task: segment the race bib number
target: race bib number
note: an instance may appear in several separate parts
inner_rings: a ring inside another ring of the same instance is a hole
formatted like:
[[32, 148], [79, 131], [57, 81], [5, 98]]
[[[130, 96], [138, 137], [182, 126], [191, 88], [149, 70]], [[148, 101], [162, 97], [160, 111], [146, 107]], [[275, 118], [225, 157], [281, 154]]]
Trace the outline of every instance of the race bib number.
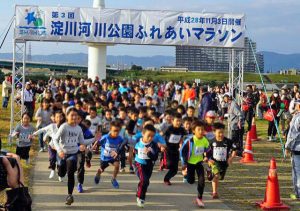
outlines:
[[227, 148], [223, 147], [215, 147], [213, 150], [213, 158], [218, 161], [226, 161], [227, 157]]
[[138, 157], [141, 159], [145, 160], [150, 159], [148, 156], [144, 151], [145, 148], [139, 148], [138, 151]]
[[169, 143], [171, 143], [178, 144], [179, 143], [181, 139], [181, 135], [174, 135], [172, 134], [169, 139]]
[[107, 157], [111, 157], [111, 154], [109, 154], [113, 151], [116, 151], [116, 148], [114, 148], [106, 147], [104, 150], [104, 156]]
[[204, 148], [202, 147], [197, 147], [196, 145], [194, 153], [196, 157], [197, 156], [202, 155], [204, 152]]

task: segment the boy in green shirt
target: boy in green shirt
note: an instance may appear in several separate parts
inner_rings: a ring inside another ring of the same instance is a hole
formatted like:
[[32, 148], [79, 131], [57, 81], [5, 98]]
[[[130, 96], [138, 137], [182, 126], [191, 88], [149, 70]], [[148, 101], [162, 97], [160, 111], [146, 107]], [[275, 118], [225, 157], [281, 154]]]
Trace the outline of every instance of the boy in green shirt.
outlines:
[[196, 202], [199, 207], [203, 208], [204, 206], [202, 199], [205, 183], [204, 169], [202, 163], [203, 161], [207, 161], [206, 155], [206, 151], [207, 151], [209, 147], [209, 143], [207, 139], [206, 139], [204, 135], [205, 131], [205, 123], [202, 121], [195, 121], [192, 125], [193, 136], [191, 139], [187, 139], [182, 146], [180, 151], [181, 153], [181, 158], [183, 169], [184, 171], [186, 168], [187, 172], [186, 179], [189, 184], [193, 184], [195, 181], [195, 172], [197, 173], [198, 179], [198, 188], [197, 186], [198, 193], [198, 197], [196, 198]]

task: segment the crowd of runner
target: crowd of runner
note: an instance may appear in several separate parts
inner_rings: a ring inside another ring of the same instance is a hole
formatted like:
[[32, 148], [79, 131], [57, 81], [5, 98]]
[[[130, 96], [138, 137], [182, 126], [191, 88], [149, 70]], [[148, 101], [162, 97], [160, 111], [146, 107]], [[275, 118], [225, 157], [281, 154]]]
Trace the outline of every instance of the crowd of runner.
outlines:
[[[204, 207], [202, 196], [204, 191], [205, 177], [212, 182], [212, 198], [217, 200], [219, 180], [223, 180], [227, 169], [235, 156], [242, 156], [243, 150], [243, 134], [251, 129], [253, 117], [269, 119], [268, 140], [274, 142], [278, 130], [275, 125], [279, 125], [279, 131], [284, 137], [287, 133], [289, 124], [295, 112], [295, 106], [300, 99], [299, 86], [295, 85], [292, 90], [285, 87], [274, 91], [268, 101], [266, 94], [254, 85], [248, 85], [244, 93], [242, 106], [238, 104], [230, 93], [227, 85], [213, 87], [205, 86], [199, 86], [195, 83], [179, 82], [172, 82], [162, 83], [143, 80], [133, 81], [103, 81], [87, 79], [80, 79], [68, 76], [64, 79], [58, 79], [50, 78], [49, 81], [27, 82], [23, 91], [21, 85], [17, 85], [18, 95], [12, 100], [19, 101], [23, 97], [26, 110], [23, 114], [21, 124], [17, 125], [11, 137], [17, 137], [17, 146], [16, 153], [29, 164], [29, 153], [32, 142], [35, 137], [39, 140], [40, 152], [49, 151], [49, 159], [50, 179], [54, 178], [57, 171], [59, 181], [63, 181], [66, 175], [68, 182], [68, 195], [65, 203], [70, 206], [74, 200], [72, 195], [75, 184], [75, 172], [77, 172], [77, 189], [79, 193], [85, 192], [83, 188], [85, 169], [94, 165], [99, 166], [94, 178], [95, 184], [99, 184], [101, 180], [101, 175], [109, 165], [113, 165], [113, 170], [111, 182], [114, 188], [119, 188], [117, 177], [118, 173], [127, 171], [138, 176], [139, 181], [136, 194], [138, 207], [144, 207], [147, 189], [150, 183], [150, 178], [156, 162], [160, 171], [167, 170], [162, 182], [167, 186], [172, 186], [172, 179], [181, 168], [183, 183], [194, 184], [196, 172], [198, 182], [196, 202], [199, 207]], [[91, 159], [100, 153], [100, 165]], [[3, 108], [7, 107], [8, 97], [3, 103]], [[36, 126], [31, 125], [33, 120], [37, 122]], [[8, 83], [9, 77], [4, 80]], [[7, 89], [12, 85], [6, 85]]]

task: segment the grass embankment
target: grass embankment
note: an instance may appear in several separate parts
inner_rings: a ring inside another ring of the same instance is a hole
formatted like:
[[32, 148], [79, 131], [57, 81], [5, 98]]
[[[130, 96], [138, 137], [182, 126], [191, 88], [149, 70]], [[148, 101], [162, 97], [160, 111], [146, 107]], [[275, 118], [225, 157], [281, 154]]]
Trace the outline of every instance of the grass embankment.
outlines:
[[[0, 136], [2, 140], [2, 149], [6, 151], [15, 153], [16, 147], [15, 139], [11, 145], [8, 144], [8, 136], [10, 129], [10, 109], [11, 107], [9, 102], [9, 106], [7, 109], [3, 109], [2, 106], [2, 94], [1, 96], [2, 88], [0, 84], [0, 97], [1, 95], [0, 104]], [[32, 146], [30, 151], [31, 163], [30, 165], [26, 165], [25, 161], [22, 161], [22, 165], [24, 172], [25, 180], [25, 184], [26, 186], [30, 186], [30, 171], [32, 170], [34, 158], [37, 152], [38, 142], [36, 138], [35, 141]], [[4, 202], [5, 200], [5, 192], [3, 191], [1, 192], [0, 193], [0, 204]]]
[[[148, 71], [123, 71], [115, 74], [112, 74], [108, 72], [108, 76], [114, 79], [120, 80], [127, 79], [131, 80], [144, 79], [156, 81], [168, 81], [172, 80], [177, 81], [193, 81], [196, 79], [201, 79], [202, 82], [228, 82], [228, 78], [229, 76], [227, 72], [170, 72]], [[292, 83], [300, 81], [300, 75], [288, 75], [272, 74], [268, 74], [269, 79], [274, 83]], [[261, 81], [259, 74], [253, 73], [244, 73], [244, 82], [249, 83], [253, 82], [256, 83], [260, 83]], [[265, 83], [269, 82], [264, 79]]]
[[281, 199], [287, 204], [291, 206], [291, 210], [300, 210], [300, 201], [293, 201], [288, 197], [293, 192], [291, 174], [291, 166], [289, 158], [284, 161], [280, 142], [266, 142], [268, 122], [264, 120], [259, 120], [257, 123], [257, 129], [260, 140], [261, 141], [253, 142], [254, 159], [258, 162], [250, 165], [244, 165], [239, 163], [239, 159], [235, 159], [234, 163], [228, 170], [225, 180], [221, 183], [220, 194], [222, 199], [232, 207], [238, 210], [255, 210], [254, 202], [263, 200], [265, 192], [268, 173], [271, 158], [275, 156], [277, 163], [277, 170], [280, 187]]

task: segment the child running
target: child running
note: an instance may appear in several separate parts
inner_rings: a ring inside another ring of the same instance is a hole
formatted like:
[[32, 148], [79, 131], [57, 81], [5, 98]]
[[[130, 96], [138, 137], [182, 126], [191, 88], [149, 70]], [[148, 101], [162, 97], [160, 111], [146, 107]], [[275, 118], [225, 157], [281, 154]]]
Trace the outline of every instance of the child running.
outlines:
[[[49, 179], [51, 179], [55, 176], [56, 160], [57, 162], [56, 156], [57, 158], [57, 154], [53, 141], [53, 137], [57, 132], [59, 127], [64, 123], [65, 119], [65, 117], [62, 111], [63, 110], [58, 110], [54, 112], [54, 123], [51, 124], [45, 127], [40, 129], [32, 134], [35, 136], [38, 135], [42, 133], [44, 134], [44, 140], [46, 140], [48, 136], [51, 139], [48, 145], [49, 161], [49, 169], [51, 169], [49, 177]], [[63, 179], [59, 177], [59, 181], [61, 182], [62, 180]]]
[[130, 112], [130, 116], [129, 114], [130, 119], [126, 128], [126, 134], [128, 138], [128, 142], [129, 150], [128, 160], [130, 168], [129, 169], [130, 173], [134, 174], [133, 158], [134, 154], [133, 156], [134, 150], [135, 142], [133, 138], [133, 137], [138, 131], [137, 121], [138, 119], [138, 110], [136, 109], [132, 109]]
[[202, 162], [208, 160], [204, 157], [209, 148], [209, 144], [208, 140], [204, 137], [204, 132], [205, 123], [201, 121], [195, 121], [192, 125], [192, 130], [194, 135], [191, 139], [187, 139], [183, 144], [180, 151], [181, 153], [181, 159], [182, 165], [183, 170], [187, 169], [186, 179], [189, 184], [193, 184], [195, 181], [195, 172], [197, 173], [198, 179], [198, 188], [197, 186], [198, 194], [196, 201], [197, 205], [202, 208], [204, 207], [204, 202], [203, 204], [202, 198], [204, 190], [205, 183], [204, 170]]
[[223, 180], [225, 176], [228, 166], [232, 164], [232, 160], [236, 155], [237, 146], [230, 140], [225, 137], [224, 136], [225, 125], [221, 123], [215, 123], [213, 127], [215, 138], [212, 140], [208, 154], [209, 159], [208, 163], [212, 170], [212, 188], [213, 192], [212, 194], [212, 198], [215, 199], [219, 198], [218, 193], [218, 188], [219, 180]]
[[150, 183], [150, 178], [152, 174], [154, 164], [158, 157], [158, 152], [159, 150], [157, 144], [153, 141], [156, 131], [153, 125], [149, 124], [144, 127], [142, 132], [142, 136], [139, 140], [135, 146], [135, 163], [139, 180], [136, 196], [137, 196], [137, 206], [143, 208], [145, 203], [145, 199], [147, 190]]
[[35, 129], [30, 123], [31, 118], [30, 117], [28, 113], [23, 113], [22, 118], [21, 124], [18, 124], [15, 129], [13, 133], [12, 132], [12, 137], [18, 136], [17, 137], [17, 143], [16, 154], [21, 157], [19, 158], [25, 160], [27, 165], [30, 163], [29, 153], [32, 143], [33, 137], [32, 135], [35, 130]]
[[119, 171], [119, 163], [120, 165], [119, 158], [123, 149], [124, 151], [124, 146], [125, 144], [123, 140], [119, 134], [121, 127], [120, 123], [117, 121], [112, 121], [110, 124], [110, 129], [109, 133], [103, 136], [102, 137], [99, 141], [94, 144], [93, 148], [96, 148], [98, 144], [99, 145], [101, 146], [100, 163], [100, 167], [98, 170], [94, 179], [95, 184], [99, 184], [101, 177], [101, 175], [107, 167], [111, 164], [114, 166], [114, 171], [112, 177], [111, 182], [114, 188], [118, 189], [119, 188], [119, 184], [116, 178]]
[[75, 183], [74, 173], [76, 172], [77, 168], [77, 162], [78, 144], [87, 145], [91, 144], [95, 140], [85, 141], [82, 130], [77, 123], [78, 119], [78, 111], [73, 107], [68, 108], [66, 113], [67, 115], [67, 122], [61, 125], [53, 139], [53, 142], [58, 154], [57, 160], [58, 164], [58, 175], [63, 178], [67, 172], [68, 178], [68, 195], [66, 199], [66, 205], [71, 205], [74, 201], [73, 194], [72, 196]]
[[179, 155], [179, 150], [181, 143], [182, 145], [183, 138], [186, 134], [185, 130], [184, 129], [181, 125], [182, 120], [180, 119], [182, 118], [181, 114], [176, 113], [178, 114], [174, 114], [174, 120], [173, 118], [172, 124], [167, 130], [165, 135], [165, 139], [167, 144], [166, 154], [167, 160], [167, 166], [169, 170], [165, 176], [164, 179], [164, 183], [169, 186], [172, 185], [170, 181], [177, 173], [178, 169]]

